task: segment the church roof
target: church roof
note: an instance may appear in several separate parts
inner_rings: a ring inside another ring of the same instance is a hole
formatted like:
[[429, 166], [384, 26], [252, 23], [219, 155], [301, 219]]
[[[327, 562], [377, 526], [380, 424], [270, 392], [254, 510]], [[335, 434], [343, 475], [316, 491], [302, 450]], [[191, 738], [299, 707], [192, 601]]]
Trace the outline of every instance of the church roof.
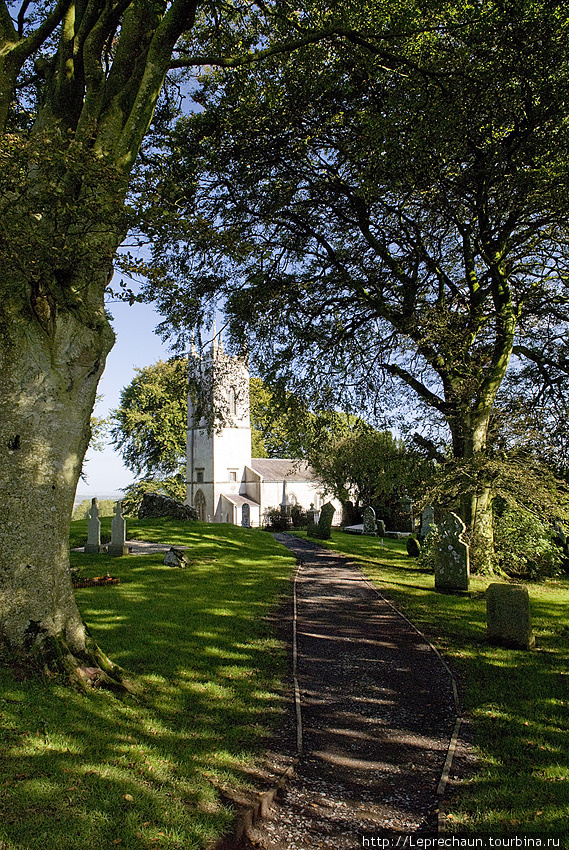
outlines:
[[314, 480], [314, 472], [308, 465], [298, 460], [292, 459], [252, 458], [250, 467], [266, 482], [282, 482], [286, 480], [288, 482], [310, 482]]
[[240, 506], [247, 504], [251, 507], [259, 508], [259, 504], [253, 500], [247, 497], [240, 494], [225, 494], [221, 494], [223, 498], [235, 505]]

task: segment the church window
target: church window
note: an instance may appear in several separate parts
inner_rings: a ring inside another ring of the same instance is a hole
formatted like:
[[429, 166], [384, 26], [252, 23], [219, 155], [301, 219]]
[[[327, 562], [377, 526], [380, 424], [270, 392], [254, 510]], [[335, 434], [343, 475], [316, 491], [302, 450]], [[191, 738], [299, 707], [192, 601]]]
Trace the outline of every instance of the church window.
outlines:
[[233, 470], [230, 470], [229, 473], [229, 481], [232, 482], [236, 482], [237, 480], [237, 472]]
[[196, 469], [196, 479], [197, 483], [203, 483], [204, 481], [204, 469]]
[[194, 500], [194, 506], [198, 513], [198, 517], [200, 521], [205, 521], [206, 509], [206, 500], [204, 495], [202, 491], [198, 490], [195, 495]]
[[237, 413], [237, 397], [235, 387], [231, 386], [229, 392], [229, 409], [230, 415], [235, 416]]

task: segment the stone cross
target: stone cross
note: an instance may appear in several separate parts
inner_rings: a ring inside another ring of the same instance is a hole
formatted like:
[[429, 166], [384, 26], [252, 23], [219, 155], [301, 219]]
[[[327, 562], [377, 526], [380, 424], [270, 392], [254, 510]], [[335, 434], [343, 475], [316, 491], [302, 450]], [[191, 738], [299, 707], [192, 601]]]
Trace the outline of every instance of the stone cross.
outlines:
[[84, 548], [84, 553], [101, 553], [101, 543], [100, 539], [101, 525], [99, 517], [99, 512], [98, 501], [96, 497], [92, 498], [91, 507], [89, 512], [87, 544]]
[[515, 648], [529, 650], [535, 646], [535, 639], [532, 632], [528, 589], [522, 586], [498, 583], [491, 583], [486, 590], [487, 618], [487, 637], [489, 642]]
[[364, 535], [371, 535], [375, 536], [377, 532], [376, 520], [376, 516], [375, 511], [372, 506], [367, 506], [364, 511], [363, 522], [363, 531]]
[[112, 520], [111, 527], [111, 541], [107, 548], [108, 555], [123, 555], [128, 554], [128, 548], [126, 545], [126, 523], [122, 513], [122, 501], [117, 501], [114, 509], [115, 513]]
[[439, 527], [439, 533], [440, 539], [437, 546], [435, 572], [435, 588], [440, 590], [453, 591], [467, 591], [469, 586], [469, 548], [462, 536], [466, 529], [465, 525], [455, 513], [449, 512]]
[[427, 505], [421, 515], [421, 526], [420, 533], [422, 538], [425, 538], [431, 531], [435, 530], [434, 508], [431, 505]]
[[250, 508], [249, 504], [243, 504], [242, 509], [242, 518], [241, 523], [242, 527], [249, 528], [251, 527], [250, 516]]

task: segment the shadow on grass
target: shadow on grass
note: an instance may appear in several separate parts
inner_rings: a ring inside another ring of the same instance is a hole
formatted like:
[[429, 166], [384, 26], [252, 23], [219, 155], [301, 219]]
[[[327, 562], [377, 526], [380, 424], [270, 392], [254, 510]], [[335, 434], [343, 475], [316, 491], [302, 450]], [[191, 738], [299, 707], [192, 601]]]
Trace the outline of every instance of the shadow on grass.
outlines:
[[183, 570], [164, 567], [161, 556], [129, 556], [116, 559], [72, 553], [72, 561], [90, 576], [108, 572], [122, 579], [118, 586], [77, 589], [77, 601], [94, 638], [116, 662], [136, 675], [143, 688], [142, 697], [120, 699], [108, 693], [78, 694], [53, 683], [16, 683], [3, 673], [0, 703], [2, 737], [0, 761], [0, 839], [9, 849], [121, 847], [202, 848], [229, 826], [230, 813], [221, 807], [209, 778], [232, 785], [243, 783], [254, 766], [252, 754], [261, 752], [283, 708], [278, 686], [286, 672], [286, 658], [265, 617], [281, 595], [287, 593], [294, 561], [267, 535], [235, 529], [178, 531], [176, 540], [163, 525], [157, 530], [171, 542], [193, 547], [192, 558], [217, 558]]

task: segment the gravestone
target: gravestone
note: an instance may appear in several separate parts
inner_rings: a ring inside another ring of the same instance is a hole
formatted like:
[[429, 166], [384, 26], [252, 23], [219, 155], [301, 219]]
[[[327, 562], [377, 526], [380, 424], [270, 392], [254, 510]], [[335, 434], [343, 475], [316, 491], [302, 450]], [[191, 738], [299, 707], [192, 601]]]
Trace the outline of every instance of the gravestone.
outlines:
[[469, 586], [469, 548], [462, 536], [466, 528], [460, 517], [450, 511], [443, 522], [438, 528], [440, 538], [436, 550], [435, 577], [435, 588], [439, 590], [452, 591], [467, 591]]
[[434, 509], [431, 505], [427, 505], [421, 515], [421, 525], [420, 534], [422, 538], [425, 538], [430, 532], [435, 530], [436, 528], [434, 516]]
[[528, 589], [520, 585], [513, 585], [501, 583], [493, 583], [488, 586], [486, 593], [487, 615], [487, 638], [489, 642], [509, 647], [528, 650], [533, 648], [535, 644], [535, 639], [532, 632]]
[[242, 509], [242, 516], [241, 523], [242, 527], [249, 528], [251, 527], [250, 516], [250, 506], [247, 504], [243, 504]]
[[126, 523], [122, 513], [122, 501], [117, 501], [114, 509], [115, 513], [112, 520], [111, 527], [111, 541], [107, 548], [107, 554], [111, 555], [120, 556], [128, 554], [128, 548], [126, 545]]
[[319, 520], [319, 512], [314, 508], [314, 504], [311, 503], [309, 510], [306, 512], [308, 524], [309, 523], [317, 524]]
[[384, 537], [386, 536], [386, 531], [385, 522], [382, 520], [377, 520], [377, 535], [383, 538]]
[[96, 497], [92, 498], [91, 507], [89, 512], [88, 529], [87, 543], [84, 549], [84, 553], [101, 553], [101, 544], [100, 539], [101, 525], [99, 517], [99, 512], [98, 501]]
[[375, 511], [372, 506], [367, 506], [364, 511], [363, 522], [363, 535], [371, 535], [375, 536], [377, 534], [376, 517]]
[[332, 503], [328, 502], [321, 507], [320, 516], [318, 524], [318, 537], [321, 539], [329, 539], [331, 536], [332, 523], [335, 512], [335, 508]]

